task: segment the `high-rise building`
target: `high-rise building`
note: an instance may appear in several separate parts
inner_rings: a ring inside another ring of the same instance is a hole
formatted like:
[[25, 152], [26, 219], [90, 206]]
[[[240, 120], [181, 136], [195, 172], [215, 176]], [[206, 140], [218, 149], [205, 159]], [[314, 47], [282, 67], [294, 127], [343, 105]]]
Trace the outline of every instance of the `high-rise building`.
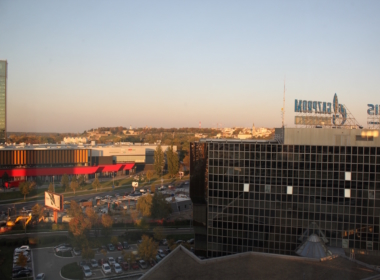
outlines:
[[380, 254], [380, 142], [379, 131], [361, 129], [299, 128], [276, 128], [276, 141], [204, 139], [190, 144], [190, 194], [193, 204], [193, 221], [195, 236], [195, 254], [215, 257], [249, 251], [293, 255], [314, 234], [326, 245], [340, 250], [365, 252], [371, 254]]
[[0, 61], [0, 143], [4, 143], [6, 141], [7, 137], [7, 117], [6, 119], [7, 111], [6, 105], [7, 91], [7, 61], [1, 60]]

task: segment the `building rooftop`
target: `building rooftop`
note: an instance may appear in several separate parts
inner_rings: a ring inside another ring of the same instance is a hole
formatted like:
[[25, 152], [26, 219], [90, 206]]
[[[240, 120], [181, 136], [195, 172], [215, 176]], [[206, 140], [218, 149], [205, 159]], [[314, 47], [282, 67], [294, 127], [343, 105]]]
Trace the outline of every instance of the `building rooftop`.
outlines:
[[342, 257], [337, 257], [330, 260], [322, 261], [318, 259], [312, 259], [299, 257], [251, 252], [242, 253], [223, 257], [201, 260], [192, 253], [182, 246], [179, 246], [153, 268], [140, 278], [140, 280], [167, 279], [175, 279], [188, 280], [198, 279], [203, 280], [236, 279], [269, 279], [274, 280], [279, 279], [298, 279], [302, 280], [313, 279], [332, 279], [336, 280], [365, 279], [376, 279], [380, 278], [380, 273]]

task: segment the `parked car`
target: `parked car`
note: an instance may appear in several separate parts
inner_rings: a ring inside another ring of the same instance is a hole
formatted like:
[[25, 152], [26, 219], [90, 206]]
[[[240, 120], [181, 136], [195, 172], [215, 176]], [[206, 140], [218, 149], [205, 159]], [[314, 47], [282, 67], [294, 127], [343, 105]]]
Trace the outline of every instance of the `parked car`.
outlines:
[[124, 241], [123, 244], [123, 248], [125, 249], [129, 249], [130, 247], [128, 243], [129, 242]]
[[139, 260], [139, 262], [138, 263], [141, 269], [146, 269], [147, 267], [147, 265], [145, 261], [143, 260]]
[[97, 263], [96, 259], [91, 259], [90, 264], [92, 268], [97, 268], [98, 266], [98, 261]]
[[129, 266], [127, 262], [122, 262], [121, 265], [122, 269], [126, 271], [129, 269]]
[[12, 268], [12, 274], [16, 274], [18, 272], [22, 270], [26, 270], [29, 269], [32, 273], [32, 269], [28, 268], [30, 267], [15, 266]]
[[107, 247], [104, 245], [102, 245], [100, 249], [100, 250], [104, 250], [107, 251]]
[[80, 256], [81, 254], [81, 249], [77, 248], [74, 248], [73, 250], [73, 254], [76, 256]]
[[135, 270], [138, 270], [139, 268], [139, 264], [138, 266], [137, 262], [133, 262], [132, 264], [131, 262], [131, 268]]
[[23, 254], [25, 256], [29, 256], [29, 252], [27, 251], [23, 251], [25, 252], [14, 252], [14, 257], [19, 256], [21, 254]]
[[152, 259], [149, 261], [149, 266], [152, 267], [157, 263]]
[[156, 258], [156, 263], [160, 262], [162, 259], [157, 253]]
[[122, 246], [121, 242], [118, 242], [116, 246], [118, 251], [124, 250], [123, 249], [123, 244]]
[[167, 239], [162, 239], [159, 243], [161, 244], [159, 245], [165, 245], [163, 246], [167, 245]]
[[68, 243], [63, 243], [61, 244], [60, 244], [54, 247], [54, 249], [58, 248], [59, 247], [65, 246], [66, 247], [70, 247], [72, 246]]
[[72, 250], [72, 247], [65, 246], [61, 246], [56, 248], [55, 247], [55, 251], [56, 253], [61, 252], [67, 252]]
[[158, 253], [158, 254], [160, 257], [162, 259], [166, 257], [166, 254], [162, 253]]
[[170, 253], [171, 251], [169, 248], [167, 249], [165, 249], [164, 252], [166, 255]]
[[194, 244], [194, 239], [190, 239], [186, 242], [189, 244]]
[[20, 270], [20, 271], [12, 275], [12, 278], [22, 278], [27, 277], [33, 274], [32, 273], [30, 270]]
[[116, 263], [114, 258], [112, 257], [108, 257], [108, 263], [110, 266], [114, 266], [115, 264]]
[[82, 269], [83, 269], [84, 277], [91, 277], [92, 275], [92, 273], [89, 266], [85, 265]]
[[158, 254], [164, 254], [164, 251], [161, 249], [159, 249], [157, 250]]
[[102, 270], [104, 274], [109, 274], [113, 271], [111, 271], [111, 267], [106, 263], [105, 262], [102, 266]]
[[101, 266], [105, 263], [107, 263], [106, 259], [101, 258], [101, 259], [98, 260], [98, 265]]
[[115, 250], [115, 246], [114, 248], [113, 243], [112, 245], [111, 243], [107, 245], [109, 251], [114, 251]]
[[138, 240], [138, 243], [141, 244], [142, 242], [142, 240]]
[[45, 274], [44, 273], [40, 273], [36, 276], [35, 280], [45, 280]]
[[179, 245], [180, 244], [184, 242], [183, 240], [177, 240], [175, 243]]
[[30, 271], [28, 272], [33, 273], [33, 270], [31, 268], [27, 267], [19, 267], [19, 269], [14, 269], [13, 267], [12, 271], [12, 275], [16, 275], [17, 274], [21, 271], [25, 271], [23, 272]]
[[26, 252], [24, 251], [30, 252], [30, 247], [27, 245], [23, 245], [25, 246], [22, 246], [18, 248], [15, 249], [15, 253], [18, 252], [16, 253], [22, 252]]
[[121, 264], [115, 263], [114, 267], [115, 273], [120, 274], [118, 273], [122, 273], [122, 269], [120, 265]]
[[86, 261], [82, 260], [83, 261], [80, 261], [78, 265], [83, 268], [83, 267], [88, 265]]
[[120, 257], [117, 257], [116, 262], [117, 263], [122, 264], [120, 263], [124, 262], [124, 258], [122, 256], [118, 256]]

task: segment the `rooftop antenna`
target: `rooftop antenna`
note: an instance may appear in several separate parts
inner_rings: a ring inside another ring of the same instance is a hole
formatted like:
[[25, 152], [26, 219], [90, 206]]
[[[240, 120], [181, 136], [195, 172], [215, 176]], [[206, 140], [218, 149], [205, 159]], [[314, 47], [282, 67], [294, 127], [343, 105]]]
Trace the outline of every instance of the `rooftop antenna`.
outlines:
[[283, 106], [281, 110], [282, 114], [282, 126], [284, 129], [285, 115], [285, 84], [286, 78], [284, 78], [284, 87], [283, 102]]

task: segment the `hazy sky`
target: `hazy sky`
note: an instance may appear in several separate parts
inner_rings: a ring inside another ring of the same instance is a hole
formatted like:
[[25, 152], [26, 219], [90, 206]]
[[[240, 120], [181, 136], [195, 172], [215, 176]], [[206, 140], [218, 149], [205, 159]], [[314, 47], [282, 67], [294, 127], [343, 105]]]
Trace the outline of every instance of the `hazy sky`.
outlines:
[[346, 105], [359, 121], [366, 126], [367, 103], [379, 104], [380, 82], [380, 1], [161, 1], [83, 1], [15, 1], [0, 0], [0, 59], [8, 59], [8, 131], [77, 132], [100, 126], [196, 127], [201, 120], [203, 127], [215, 127], [217, 123], [227, 126], [238, 126], [281, 127], [281, 113], [284, 79], [286, 75], [286, 125], [294, 126], [294, 98], [301, 99], [332, 102], [334, 93], [338, 94], [339, 102]]

